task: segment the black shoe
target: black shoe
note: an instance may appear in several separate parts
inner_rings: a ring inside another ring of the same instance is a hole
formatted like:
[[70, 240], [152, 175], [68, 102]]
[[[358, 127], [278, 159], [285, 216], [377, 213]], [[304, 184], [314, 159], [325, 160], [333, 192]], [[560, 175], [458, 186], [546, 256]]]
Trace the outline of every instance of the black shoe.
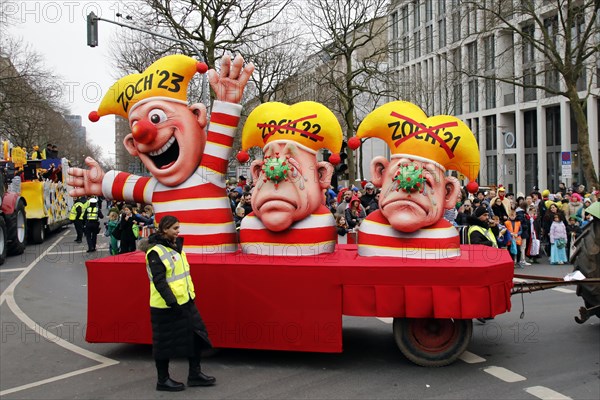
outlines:
[[215, 384], [216, 382], [216, 378], [211, 376], [206, 375], [201, 372], [197, 373], [192, 376], [188, 376], [187, 386], [211, 386]]
[[89, 249], [85, 251], [87, 252], [85, 253], [90, 253], [94, 250], [91, 249]]
[[156, 390], [159, 391], [168, 391], [173, 392], [178, 391], [182, 391], [185, 389], [185, 385], [183, 383], [175, 381], [170, 378], [168, 378], [163, 382], [158, 381], [156, 385]]
[[74, 242], [78, 243], [82, 243], [82, 240], [77, 240], [77, 238]]

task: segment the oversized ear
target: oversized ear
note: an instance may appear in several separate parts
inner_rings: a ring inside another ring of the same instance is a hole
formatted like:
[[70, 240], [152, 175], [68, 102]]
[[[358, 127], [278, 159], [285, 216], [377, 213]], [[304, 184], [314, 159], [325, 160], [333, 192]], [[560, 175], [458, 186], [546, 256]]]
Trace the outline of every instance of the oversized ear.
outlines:
[[445, 176], [445, 188], [446, 192], [444, 205], [445, 209], [453, 209], [456, 205], [457, 198], [460, 191], [460, 184], [456, 177], [450, 176]]
[[189, 109], [193, 112], [196, 117], [197, 121], [202, 129], [204, 129], [207, 125], [207, 113], [205, 105], [204, 105], [200, 103], [196, 103], [189, 106]]
[[377, 156], [372, 160], [370, 168], [371, 176], [371, 180], [372, 184], [380, 189], [383, 185], [383, 181], [384, 171], [389, 165], [389, 160], [382, 156]]
[[132, 133], [130, 133], [124, 137], [123, 143], [126, 149], [131, 156], [136, 157], [139, 155], [139, 154], [136, 147], [135, 148], [134, 139]]
[[333, 174], [334, 168], [329, 162], [324, 162], [322, 161], [317, 163], [317, 171], [320, 185], [321, 189], [328, 189], [330, 185]]
[[255, 160], [251, 163], [251, 167], [250, 167], [253, 180], [254, 183], [257, 183], [259, 179], [260, 173], [261, 175], [263, 162], [262, 160]]

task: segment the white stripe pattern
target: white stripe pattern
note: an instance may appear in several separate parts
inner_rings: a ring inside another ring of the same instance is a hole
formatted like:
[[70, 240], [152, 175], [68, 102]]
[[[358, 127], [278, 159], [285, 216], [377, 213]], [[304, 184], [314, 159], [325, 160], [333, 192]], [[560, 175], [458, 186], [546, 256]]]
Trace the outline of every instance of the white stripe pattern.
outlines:
[[[231, 137], [233, 136], [235, 132], [235, 128], [229, 127], [231, 126], [219, 124], [213, 121], [210, 125], [209, 130], [216, 133], [226, 136]], [[231, 146], [227, 148], [231, 151]], [[211, 142], [207, 142], [207, 144], [209, 143]]]
[[364, 220], [359, 229], [362, 233], [372, 234], [395, 238], [402, 239], [435, 239], [450, 238], [458, 236], [457, 230], [452, 226], [434, 229], [421, 229], [411, 233], [401, 232], [386, 224], [382, 224], [367, 220]]
[[134, 201], [133, 192], [134, 194], [134, 188], [136, 183], [139, 179], [141, 177], [134, 175], [129, 175], [126, 180], [124, 184], [122, 194], [123, 192], [123, 199], [128, 202]]
[[241, 113], [243, 107], [239, 104], [238, 104], [216, 100], [213, 103], [213, 112], [217, 112], [226, 114], [234, 116], [238, 116], [242, 114]]
[[224, 146], [216, 143], [207, 142], [206, 145], [204, 153], [220, 159], [226, 159], [228, 158], [230, 153], [231, 153], [231, 147]]
[[106, 173], [103, 179], [102, 184], [102, 188], [103, 196], [108, 199], [113, 199], [112, 193], [112, 189], [115, 178], [119, 171], [111, 170]]
[[225, 188], [224, 175], [216, 172], [216, 171], [203, 167], [199, 167], [186, 181], [175, 187], [169, 187], [157, 182], [154, 192], [167, 192], [171, 191], [175, 189], [184, 189], [193, 187], [205, 184], [213, 184], [221, 188]]
[[456, 257], [460, 256], [460, 249], [430, 249], [408, 248], [393, 248], [376, 246], [372, 246], [361, 244], [358, 248], [358, 252], [360, 256], [370, 257], [373, 256], [386, 256], [399, 257], [411, 259], [434, 259]]
[[[303, 220], [293, 223], [293, 230], [304, 229], [310, 229], [335, 226], [335, 220], [330, 212], [329, 214], [316, 215], [314, 214], [309, 217]], [[253, 215], [252, 216], [248, 216], [242, 219], [242, 224], [241, 228], [245, 229], [262, 230], [266, 229], [264, 225], [260, 219]]]

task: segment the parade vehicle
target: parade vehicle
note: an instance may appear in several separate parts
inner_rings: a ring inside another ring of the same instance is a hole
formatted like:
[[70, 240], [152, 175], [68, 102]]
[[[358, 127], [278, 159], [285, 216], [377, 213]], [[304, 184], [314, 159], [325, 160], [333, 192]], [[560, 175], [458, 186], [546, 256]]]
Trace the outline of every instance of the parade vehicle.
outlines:
[[4, 146], [3, 158], [0, 162], [0, 265], [4, 263], [7, 255], [18, 255], [24, 252], [26, 244], [27, 223], [26, 218], [26, 201], [21, 194], [21, 179], [16, 173], [26, 161], [25, 152], [19, 148], [13, 149], [12, 154], [9, 158], [7, 145]]
[[[342, 351], [342, 316], [393, 318], [393, 335], [400, 350], [411, 361], [423, 366], [440, 366], [452, 363], [465, 351], [471, 339], [473, 319], [493, 317], [510, 310], [510, 299], [513, 277], [513, 262], [506, 251], [478, 245], [461, 246], [461, 256], [442, 260], [427, 260], [363, 257], [357, 255], [357, 245], [339, 245], [334, 253], [312, 257], [294, 256], [296, 250], [290, 245], [289, 256], [250, 255], [241, 253], [205, 255], [188, 254], [188, 260], [197, 295], [196, 302], [215, 347], [336, 353]], [[138, 252], [86, 261], [88, 280], [88, 315], [86, 338], [88, 342], [134, 343], [151, 344], [152, 340], [148, 303], [149, 286], [144, 253]]]
[[32, 244], [38, 244], [44, 241], [47, 233], [57, 230], [70, 223], [68, 216], [74, 200], [68, 195], [67, 186], [62, 171], [68, 169], [68, 160], [62, 159], [28, 160], [24, 167], [24, 179], [21, 184], [21, 194], [26, 200], [26, 207], [28, 239]]

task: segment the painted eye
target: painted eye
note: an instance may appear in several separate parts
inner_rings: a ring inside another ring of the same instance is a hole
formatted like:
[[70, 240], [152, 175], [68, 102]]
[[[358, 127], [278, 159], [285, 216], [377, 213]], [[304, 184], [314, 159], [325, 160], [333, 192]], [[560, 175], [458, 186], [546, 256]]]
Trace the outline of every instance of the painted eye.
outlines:
[[152, 109], [148, 114], [148, 119], [155, 125], [163, 122], [167, 120], [167, 116], [165, 112], [163, 110], [159, 109]]

